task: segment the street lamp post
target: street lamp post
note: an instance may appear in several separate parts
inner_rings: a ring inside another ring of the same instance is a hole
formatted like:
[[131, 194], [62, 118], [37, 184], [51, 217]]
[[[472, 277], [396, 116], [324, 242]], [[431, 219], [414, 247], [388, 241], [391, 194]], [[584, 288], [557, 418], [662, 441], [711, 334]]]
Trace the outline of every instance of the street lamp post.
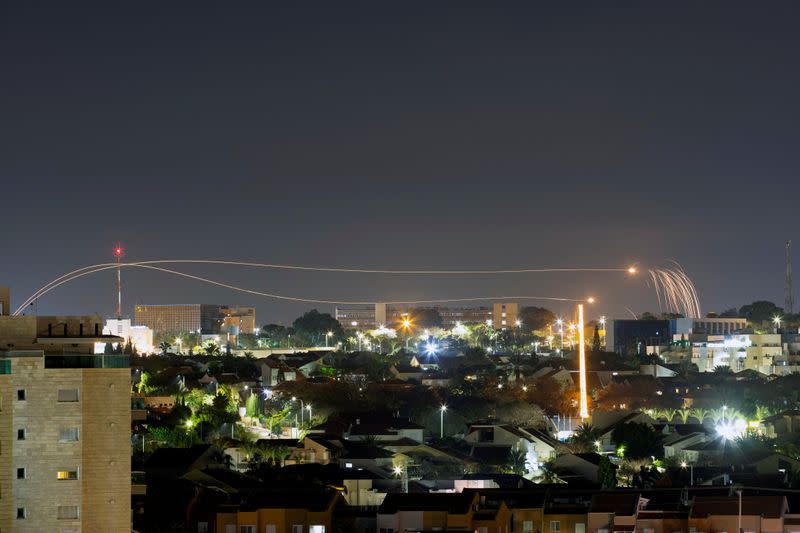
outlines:
[[559, 327], [560, 339], [560, 347], [563, 352], [564, 344], [564, 335], [563, 320], [559, 317], [556, 322]]
[[740, 489], [736, 491], [738, 495], [738, 533], [743, 533], [742, 530], [742, 493], [743, 491], [744, 490]]
[[444, 414], [447, 409], [447, 405], [442, 405], [440, 409], [440, 439], [443, 439], [443, 420]]
[[334, 334], [330, 331], [327, 331], [325, 335], [325, 346], [326, 348], [329, 347], [329, 338]]

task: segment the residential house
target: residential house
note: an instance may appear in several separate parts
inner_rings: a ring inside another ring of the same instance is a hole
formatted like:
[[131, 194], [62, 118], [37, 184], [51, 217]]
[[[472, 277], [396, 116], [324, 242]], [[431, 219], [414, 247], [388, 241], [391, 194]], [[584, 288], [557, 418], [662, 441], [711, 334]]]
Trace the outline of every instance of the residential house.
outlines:
[[[729, 532], [739, 531], [739, 511], [740, 499], [738, 495], [729, 496], [696, 496], [692, 504], [689, 519], [689, 532], [694, 533]], [[741, 499], [741, 525], [742, 531], [750, 533], [768, 533], [784, 531], [784, 518], [788, 511], [787, 498], [783, 495], [752, 495], [742, 494]]]
[[615, 491], [617, 492], [603, 492], [595, 494], [592, 499], [587, 517], [589, 533], [634, 532], [638, 512], [646, 503], [639, 493]]
[[470, 455], [477, 457], [486, 457], [490, 455], [484, 452], [496, 451], [499, 457], [507, 457], [512, 450], [523, 451], [526, 455], [526, 462], [531, 473], [537, 471], [543, 463], [553, 457], [558, 444], [556, 440], [546, 433], [540, 430], [532, 428], [520, 428], [507, 424], [488, 423], [471, 423], [464, 439], [471, 447]]
[[479, 493], [429, 493], [425, 494], [405, 493], [389, 493], [378, 510], [377, 519], [377, 529], [379, 533], [389, 533], [409, 531], [438, 530], [475, 531], [481, 533], [508, 533], [510, 529], [510, 515], [504, 501], [496, 508], [481, 506]]
[[339, 491], [330, 490], [301, 490], [255, 491], [249, 494], [239, 503], [221, 506], [215, 515], [216, 533], [331, 533], [333, 529], [333, 511], [340, 498]]

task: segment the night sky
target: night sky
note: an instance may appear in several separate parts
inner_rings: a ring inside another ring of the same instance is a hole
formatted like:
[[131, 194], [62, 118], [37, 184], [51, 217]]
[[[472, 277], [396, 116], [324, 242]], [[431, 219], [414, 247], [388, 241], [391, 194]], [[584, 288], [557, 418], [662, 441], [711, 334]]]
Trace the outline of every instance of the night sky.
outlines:
[[[462, 2], [426, 2], [304, 3], [301, 10], [220, 2], [216, 8], [166, 2], [106, 3], [83, 9], [71, 3], [6, 2], [0, 5], [0, 277], [19, 303], [42, 283], [76, 267], [110, 260], [113, 244], [121, 241], [130, 259], [223, 258], [315, 265], [405, 268], [624, 267], [635, 260], [644, 268], [678, 260], [697, 283], [704, 313], [764, 298], [783, 303], [784, 240], [793, 239], [800, 250], [800, 130], [800, 9], [791, 2], [749, 3], [750, 9], [727, 2], [574, 3], [532, 8], [532, 3]], [[454, 279], [342, 275], [182, 267], [261, 290], [320, 298], [381, 300], [519, 294], [599, 298], [591, 314], [626, 316], [626, 309], [658, 311], [653, 289], [621, 274], [531, 275]], [[124, 272], [126, 310], [136, 303], [220, 303], [257, 305], [260, 323], [288, 321], [311, 306], [259, 299], [157, 273]], [[39, 301], [38, 313], [114, 313], [114, 276], [106, 271], [61, 288]]]

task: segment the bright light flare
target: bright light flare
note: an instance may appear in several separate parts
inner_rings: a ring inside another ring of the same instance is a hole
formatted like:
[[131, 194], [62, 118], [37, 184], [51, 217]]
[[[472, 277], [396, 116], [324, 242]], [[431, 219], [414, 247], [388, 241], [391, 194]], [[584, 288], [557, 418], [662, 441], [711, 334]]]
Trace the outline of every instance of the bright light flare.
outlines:
[[638, 273], [638, 269], [634, 266], [631, 266], [627, 268], [627, 273], [633, 275]]
[[437, 343], [433, 341], [428, 341], [425, 345], [424, 351], [427, 356], [434, 356], [438, 353], [439, 347]]
[[734, 440], [744, 434], [747, 428], [747, 422], [743, 419], [739, 418], [732, 422], [730, 421], [718, 424], [715, 428], [718, 434], [726, 440]]
[[596, 303], [595, 302], [595, 298], [590, 296], [590, 297], [587, 298], [587, 302], [590, 304]]

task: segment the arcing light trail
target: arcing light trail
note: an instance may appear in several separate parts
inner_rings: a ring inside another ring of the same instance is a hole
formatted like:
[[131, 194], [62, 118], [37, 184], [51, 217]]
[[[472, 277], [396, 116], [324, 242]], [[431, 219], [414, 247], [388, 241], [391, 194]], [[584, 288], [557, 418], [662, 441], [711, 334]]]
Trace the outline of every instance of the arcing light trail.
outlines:
[[654, 269], [648, 271], [655, 289], [660, 309], [666, 307], [667, 311], [681, 314], [688, 318], [701, 318], [701, 312], [699, 300], [694, 283], [676, 262], [673, 269]]
[[[160, 263], [187, 263], [220, 264], [269, 268], [280, 268], [302, 270], [315, 270], [331, 272], [349, 272], [395, 274], [490, 274], [536, 272], [625, 272], [631, 269], [525, 269], [497, 271], [430, 271], [414, 270], [404, 271], [299, 267], [288, 265], [275, 265], [256, 263], [210, 260], [154, 260], [131, 263], [103, 263], [84, 267], [74, 270], [55, 279], [39, 289], [16, 309], [13, 315], [18, 315], [35, 300], [59, 286], [89, 274], [117, 268], [143, 268], [172, 274], [241, 292], [276, 299], [308, 303], [347, 305], [373, 304], [375, 301], [354, 301], [305, 298], [263, 292], [153, 265]], [[570, 298], [522, 295], [512, 296], [486, 296], [459, 298], [400, 301], [387, 301], [382, 303], [401, 305], [412, 305], [500, 300], [539, 300], [569, 302], [581, 302], [590, 300]]]

